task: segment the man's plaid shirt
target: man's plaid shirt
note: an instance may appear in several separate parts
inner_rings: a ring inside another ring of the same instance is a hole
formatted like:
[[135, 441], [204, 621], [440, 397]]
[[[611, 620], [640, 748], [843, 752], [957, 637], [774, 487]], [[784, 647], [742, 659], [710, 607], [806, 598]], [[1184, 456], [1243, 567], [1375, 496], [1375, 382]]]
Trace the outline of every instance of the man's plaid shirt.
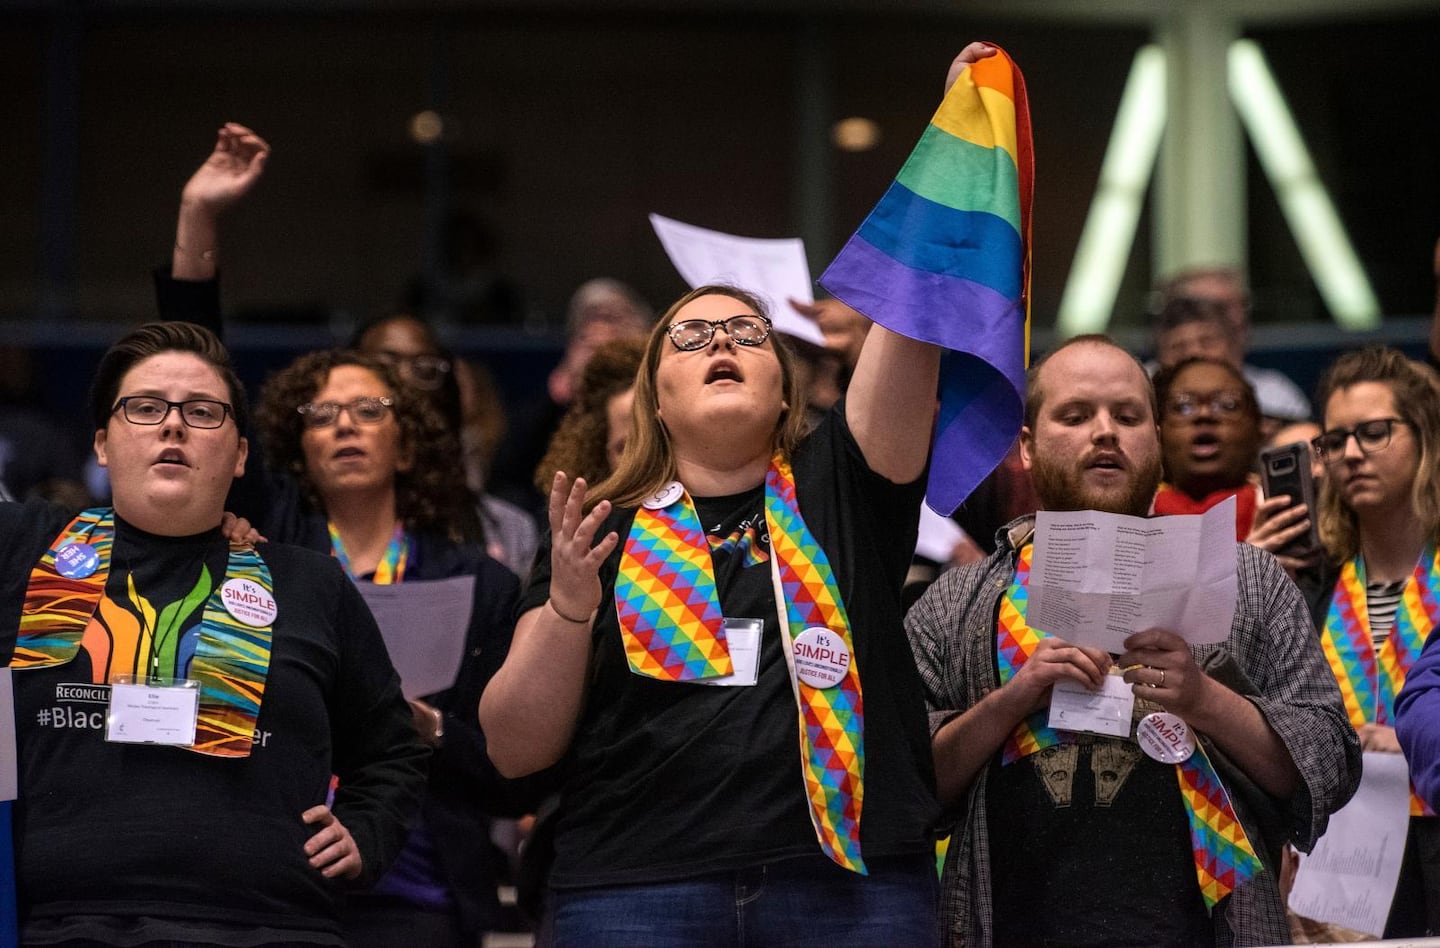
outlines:
[[[1238, 599], [1228, 642], [1191, 648], [1199, 665], [1227, 650], [1259, 692], [1249, 696], [1287, 748], [1302, 778], [1289, 806], [1291, 843], [1308, 852], [1334, 812], [1353, 795], [1361, 773], [1361, 750], [1346, 716], [1338, 687], [1326, 663], [1301, 595], [1272, 556], [1248, 545], [1237, 544]], [[1017, 549], [1033, 533], [1033, 517], [1016, 520], [997, 534], [997, 551], [983, 562], [945, 572], [907, 614], [906, 628], [926, 692], [932, 734], [999, 686], [996, 659], [996, 628], [1000, 600], [1013, 579]], [[989, 840], [984, 789], [994, 758], [977, 776], [967, 798], [951, 811], [954, 823], [943, 875], [942, 912], [946, 945], [989, 946], [993, 938]], [[1218, 906], [1217, 943], [1247, 945], [1289, 943], [1289, 934], [1277, 881], [1278, 867], [1269, 867]], [[1116, 933], [1117, 939], [1144, 942], [1144, 933]], [[1260, 850], [1257, 828], [1242, 820]]]

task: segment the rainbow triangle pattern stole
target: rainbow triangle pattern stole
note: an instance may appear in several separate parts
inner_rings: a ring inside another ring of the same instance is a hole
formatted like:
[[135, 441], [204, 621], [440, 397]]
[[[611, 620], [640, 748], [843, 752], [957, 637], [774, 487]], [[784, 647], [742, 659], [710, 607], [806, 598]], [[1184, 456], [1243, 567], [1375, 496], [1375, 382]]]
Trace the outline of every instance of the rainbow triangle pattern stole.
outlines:
[[[861, 855], [859, 834], [863, 795], [864, 750], [863, 741], [863, 697], [857, 661], [852, 660], [843, 679], [830, 688], [815, 688], [792, 674], [799, 710], [803, 767], [812, 820], [823, 851], [840, 866], [864, 874], [868, 872]], [[783, 593], [789, 645], [808, 628], [822, 625], [841, 638], [853, 659], [855, 651], [848, 615], [827, 556], [801, 518], [791, 470], [787, 460], [776, 454], [767, 473], [765, 499], [773, 566]]]
[[[96, 614], [113, 608], [106, 602], [105, 587], [109, 577], [115, 529], [113, 508], [96, 508], [82, 512], [60, 534], [31, 573], [11, 667], [18, 670], [57, 666], [71, 661], [83, 647], [100, 649], [106, 655], [133, 653], [137, 661], [153, 648], [149, 631], [140, 629], [136, 641], [121, 644]], [[225, 580], [215, 584], [206, 600], [189, 675], [201, 684], [195, 743], [188, 749], [211, 756], [248, 757], [267, 677], [271, 651], [271, 626], [252, 627], [236, 621], [224, 607], [222, 588], [226, 580], [246, 579], [273, 593], [270, 571], [253, 547], [230, 547]], [[56, 569], [56, 552], [73, 543], [88, 543], [98, 556], [98, 567], [85, 578], [67, 578]]]
[[[816, 688], [790, 674], [797, 704], [802, 771], [812, 821], [821, 849], [836, 864], [861, 874], [868, 872], [861, 854], [860, 824], [863, 801], [863, 696], [848, 615], [827, 557], [800, 515], [791, 467], [778, 453], [766, 471], [765, 510], [771, 546], [771, 570], [784, 600], [783, 624], [788, 647], [808, 628], [823, 626], [842, 639], [852, 658], [844, 678], [829, 688]], [[685, 493], [661, 511], [638, 510], [624, 546], [616, 589], [616, 610], [631, 670], [640, 675], [671, 681], [695, 681], [732, 673], [709, 547], [689, 495]]]
[[[1408, 673], [1430, 633], [1440, 621], [1440, 558], [1433, 544], [1425, 550], [1403, 588], [1392, 629], [1377, 654], [1368, 617], [1364, 563], [1358, 556], [1345, 563], [1337, 580], [1321, 635], [1322, 650], [1339, 685], [1350, 724], [1357, 728], [1369, 723], [1393, 726], [1394, 703]], [[1434, 815], [1414, 792], [1412, 784], [1411, 815]]]
[[629, 666], [634, 673], [661, 680], [685, 682], [727, 675], [733, 672], [715, 586], [710, 549], [695, 509], [687, 494], [660, 511], [639, 507], [624, 546], [615, 589], [615, 602]]
[[[1177, 780], [1188, 819], [1197, 879], [1206, 908], [1210, 909], [1263, 868], [1258, 857], [1203, 746], [1197, 743], [1195, 752], [1184, 762], [1176, 765]], [[1027, 543], [1019, 552], [1014, 580], [1002, 599], [997, 624], [997, 666], [1002, 687], [1024, 665], [1048, 633], [1027, 626], [1028, 582], [1034, 546]], [[1049, 747], [1074, 740], [1072, 735], [1048, 727], [1048, 714], [1043, 709], [1022, 721], [1007, 739], [1001, 751], [1002, 766]]]

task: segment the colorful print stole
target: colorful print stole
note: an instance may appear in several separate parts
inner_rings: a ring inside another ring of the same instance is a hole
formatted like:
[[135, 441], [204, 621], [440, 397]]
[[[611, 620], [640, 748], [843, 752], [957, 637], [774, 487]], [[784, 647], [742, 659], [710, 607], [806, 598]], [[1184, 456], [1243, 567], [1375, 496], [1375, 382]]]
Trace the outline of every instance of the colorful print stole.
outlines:
[[[18, 669], [49, 667], [69, 663], [83, 646], [94, 655], [134, 654], [136, 662], [153, 649], [152, 630], [136, 629], [136, 641], [122, 643], [96, 613], [113, 614], [119, 611], [105, 597], [114, 539], [114, 510], [98, 507], [81, 513], [63, 530], [32, 571], [11, 667]], [[248, 757], [270, 664], [272, 626], [252, 627], [236, 621], [224, 607], [222, 587], [229, 580], [244, 578], [273, 593], [270, 571], [253, 547], [230, 547], [225, 578], [208, 592], [189, 676], [201, 684], [195, 743], [188, 749], [211, 756]], [[55, 566], [56, 551], [74, 542], [88, 543], [98, 555], [98, 566], [88, 578], [66, 578]], [[106, 661], [94, 663], [97, 674], [102, 674]], [[171, 675], [178, 669], [164, 668]]]
[[[1263, 868], [1227, 794], [1202, 745], [1197, 742], [1195, 753], [1176, 767], [1177, 780], [1187, 815], [1198, 884], [1208, 910]], [[1019, 552], [1014, 580], [1002, 599], [997, 624], [997, 664], [1002, 687], [1017, 673], [1048, 634], [1027, 626], [1028, 582], [1034, 545], [1026, 544]], [[1074, 740], [1072, 735], [1048, 727], [1048, 712], [1042, 709], [1018, 724], [1001, 750], [1002, 767], [1045, 748]]]
[[[410, 542], [402, 521], [397, 520], [392, 536], [370, 580], [376, 585], [386, 585], [402, 582], [407, 565]], [[346, 574], [353, 580], [357, 579], [338, 531], [334, 524], [327, 521], [327, 529], [331, 545], [332, 554], [337, 560]]]
[[[1413, 663], [1440, 617], [1440, 557], [1433, 545], [1425, 550], [1404, 587], [1391, 631], [1377, 654], [1368, 619], [1364, 563], [1358, 556], [1343, 565], [1320, 636], [1323, 652], [1340, 688], [1350, 723], [1357, 729], [1368, 723], [1393, 726], [1394, 702]], [[1412, 786], [1410, 815], [1434, 815], [1433, 811], [1415, 794]]]
[[686, 682], [727, 675], [733, 672], [714, 580], [711, 554], [699, 517], [687, 495], [661, 510], [638, 508], [624, 546], [615, 589], [615, 602], [629, 667], [636, 674], [667, 681]]
[[[802, 770], [812, 822], [822, 850], [835, 864], [866, 875], [859, 834], [863, 797], [863, 697], [848, 615], [827, 557], [800, 515], [792, 472], [787, 460], [777, 453], [766, 472], [765, 511], [770, 538], [772, 571], [783, 594], [787, 648], [805, 629], [822, 625], [841, 638], [853, 658], [843, 679], [830, 688], [814, 688], [790, 673], [797, 703]], [[688, 493], [662, 511], [639, 510], [626, 540], [616, 587], [616, 607], [631, 669], [637, 674], [674, 681], [691, 681], [730, 673], [728, 648], [718, 628], [722, 621], [709, 547]], [[676, 643], [683, 649], [678, 659], [671, 657]]]

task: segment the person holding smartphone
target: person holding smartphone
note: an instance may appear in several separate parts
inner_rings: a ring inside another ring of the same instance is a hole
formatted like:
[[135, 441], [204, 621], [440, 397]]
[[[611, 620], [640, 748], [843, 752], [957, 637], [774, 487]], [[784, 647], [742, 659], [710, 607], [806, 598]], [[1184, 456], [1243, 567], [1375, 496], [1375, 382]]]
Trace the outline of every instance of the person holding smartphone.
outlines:
[[[1312, 442], [1326, 468], [1318, 520], [1327, 557], [1318, 568], [1300, 573], [1299, 584], [1306, 595], [1325, 651], [1345, 697], [1347, 712], [1366, 752], [1401, 753], [1395, 727], [1395, 700], [1440, 615], [1440, 426], [1440, 398], [1432, 371], [1394, 349], [1372, 347], [1346, 354], [1330, 367], [1320, 386], [1324, 431]], [[1383, 938], [1420, 937], [1440, 930], [1440, 827], [1433, 810], [1412, 793], [1410, 829], [1399, 880]]]

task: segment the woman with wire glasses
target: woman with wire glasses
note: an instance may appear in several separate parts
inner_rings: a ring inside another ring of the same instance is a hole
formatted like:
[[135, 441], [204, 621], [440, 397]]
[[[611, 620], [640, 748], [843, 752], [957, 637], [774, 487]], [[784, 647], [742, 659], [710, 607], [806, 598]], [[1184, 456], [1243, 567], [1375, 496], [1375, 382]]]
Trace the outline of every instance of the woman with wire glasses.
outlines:
[[[1323, 408], [1323, 431], [1312, 443], [1325, 467], [1318, 522], [1328, 559], [1319, 569], [1299, 575], [1331, 666], [1340, 683], [1349, 716], [1367, 753], [1401, 753], [1395, 730], [1395, 700], [1440, 615], [1440, 566], [1436, 545], [1440, 535], [1440, 401], [1432, 371], [1393, 349], [1373, 347], [1343, 355], [1329, 368], [1320, 385], [1318, 402]], [[1410, 827], [1400, 877], [1384, 932], [1385, 939], [1440, 933], [1440, 825], [1430, 807], [1412, 794]]]
[[[18, 886], [3, 879], [9, 867], [0, 864], [0, 888], [19, 895], [21, 945], [344, 945], [333, 906], [340, 884], [368, 885], [395, 857], [424, 784], [425, 756], [381, 637], [357, 589], [328, 558], [284, 544], [228, 543], [221, 524], [228, 490], [249, 462], [246, 396], [217, 338], [191, 323], [161, 323], [139, 328], [103, 356], [91, 392], [95, 455], [112, 479], [113, 506], [64, 516], [39, 503], [0, 505], [0, 667], [6, 712], [14, 698], [15, 730], [0, 733], [0, 785], [18, 757], [19, 799], [14, 811]], [[15, 934], [0, 930], [0, 944], [16, 945]], [[341, 786], [327, 798], [333, 773]]]
[[520, 775], [565, 762], [552, 875], [551, 920], [557, 945], [933, 944], [938, 936], [931, 826], [936, 814], [923, 693], [902, 628], [900, 592], [913, 551], [938, 377], [938, 350], [877, 327], [868, 335], [846, 399], [809, 432], [793, 354], [773, 331], [762, 301], [735, 287], [703, 285], [673, 304], [648, 338], [635, 384], [631, 432], [616, 470], [597, 486], [557, 471], [550, 485], [549, 536], [522, 600], [513, 648], [480, 702], [490, 753], [502, 773]]
[[1236, 500], [1236, 540], [1244, 540], [1250, 531], [1259, 498], [1259, 485], [1252, 471], [1261, 440], [1259, 408], [1252, 390], [1240, 371], [1227, 362], [1195, 356], [1156, 373], [1154, 381], [1160, 412], [1159, 424], [1165, 478], [1157, 491], [1152, 511], [1156, 515], [1201, 513], [1232, 497]]
[[443, 423], [432, 403], [401, 382], [392, 366], [359, 353], [333, 350], [304, 355], [266, 382], [258, 414], [259, 434], [272, 470], [291, 482], [271, 490], [272, 515], [263, 521], [267, 534], [331, 553], [356, 582], [383, 584], [476, 577], [460, 672], [453, 687], [411, 701], [417, 732], [437, 750], [420, 818], [394, 867], [370, 893], [354, 895], [345, 906], [346, 935], [353, 946], [393, 945], [408, 941], [429, 946], [467, 945], [497, 921], [495, 851], [488, 838], [491, 815], [517, 815], [526, 808], [507, 796], [519, 789], [502, 784], [489, 761], [474, 711], [483, 683], [508, 646], [518, 580], [473, 542], [475, 507], [462, 475], [456, 431]]

